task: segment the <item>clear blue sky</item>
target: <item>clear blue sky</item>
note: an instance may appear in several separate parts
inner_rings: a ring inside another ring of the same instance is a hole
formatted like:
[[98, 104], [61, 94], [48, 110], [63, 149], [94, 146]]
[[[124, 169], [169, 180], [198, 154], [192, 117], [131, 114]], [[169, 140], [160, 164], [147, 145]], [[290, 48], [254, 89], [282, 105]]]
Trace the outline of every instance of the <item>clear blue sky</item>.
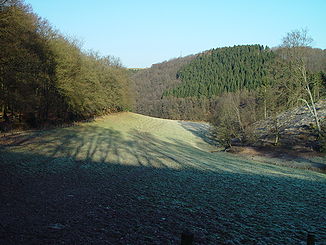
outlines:
[[38, 15], [49, 20], [49, 22], [63, 34], [77, 38], [82, 41], [84, 48], [97, 51], [102, 55], [113, 55], [120, 58], [125, 67], [148, 67], [152, 64], [177, 57], [196, 53], [213, 48], [245, 44], [260, 44], [272, 47], [279, 45], [283, 36], [291, 30], [302, 28], [308, 28], [310, 34], [314, 40], [313, 47], [326, 49], [326, 0], [237, 0], [226, 0], [222, 1], [214, 0], [28, 0], [24, 1], [30, 4]]

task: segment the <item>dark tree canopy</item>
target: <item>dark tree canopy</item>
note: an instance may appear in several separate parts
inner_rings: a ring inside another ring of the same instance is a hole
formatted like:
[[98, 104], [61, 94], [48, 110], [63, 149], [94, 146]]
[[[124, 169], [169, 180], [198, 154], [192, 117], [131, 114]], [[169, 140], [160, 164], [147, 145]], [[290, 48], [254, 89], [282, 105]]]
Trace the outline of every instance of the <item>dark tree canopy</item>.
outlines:
[[260, 45], [248, 45], [244, 46], [238, 46], [223, 48], [212, 49], [199, 55], [191, 62], [178, 71], [177, 77], [183, 82], [174, 88], [164, 92], [164, 96], [187, 97], [204, 97], [211, 98], [225, 92], [232, 92], [243, 89], [253, 90], [261, 86], [266, 78], [268, 63], [272, 60], [274, 56], [271, 50]]

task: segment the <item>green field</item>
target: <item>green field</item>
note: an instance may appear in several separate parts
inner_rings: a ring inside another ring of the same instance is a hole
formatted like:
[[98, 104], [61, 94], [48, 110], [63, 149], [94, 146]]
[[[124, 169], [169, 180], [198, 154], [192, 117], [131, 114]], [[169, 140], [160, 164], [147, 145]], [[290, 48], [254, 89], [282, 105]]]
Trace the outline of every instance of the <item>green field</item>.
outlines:
[[[76, 126], [43, 131], [39, 131], [10, 136], [6, 143], [0, 149], [0, 183], [2, 187], [0, 209], [1, 215], [0, 244], [55, 244], [76, 242], [82, 244], [175, 244], [179, 241], [181, 232], [185, 229], [191, 229], [195, 234], [195, 244], [304, 244], [307, 232], [315, 232], [317, 244], [326, 244], [326, 174], [310, 171], [284, 167], [248, 159], [222, 152], [211, 153], [215, 148], [207, 137], [209, 126], [203, 123], [159, 119], [131, 113], [119, 113]], [[60, 229], [55, 228], [54, 224], [60, 224]]]

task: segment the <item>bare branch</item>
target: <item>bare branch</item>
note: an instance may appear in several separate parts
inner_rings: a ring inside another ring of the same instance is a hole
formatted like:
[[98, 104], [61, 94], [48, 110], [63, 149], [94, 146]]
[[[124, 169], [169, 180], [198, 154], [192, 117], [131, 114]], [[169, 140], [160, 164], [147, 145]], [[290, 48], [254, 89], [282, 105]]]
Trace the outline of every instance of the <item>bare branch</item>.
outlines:
[[297, 100], [302, 101], [305, 103], [309, 110], [312, 115], [313, 115], [313, 109], [312, 111], [311, 107], [307, 101], [308, 100], [302, 99], [301, 98]]
[[285, 47], [291, 48], [296, 47], [310, 47], [310, 46], [313, 41], [313, 40], [308, 34], [308, 30], [306, 29], [303, 29], [299, 30], [294, 30], [288, 33], [287, 34], [282, 40], [282, 46]]
[[2, 6], [9, 0], [1, 0], [0, 2], [0, 6]]

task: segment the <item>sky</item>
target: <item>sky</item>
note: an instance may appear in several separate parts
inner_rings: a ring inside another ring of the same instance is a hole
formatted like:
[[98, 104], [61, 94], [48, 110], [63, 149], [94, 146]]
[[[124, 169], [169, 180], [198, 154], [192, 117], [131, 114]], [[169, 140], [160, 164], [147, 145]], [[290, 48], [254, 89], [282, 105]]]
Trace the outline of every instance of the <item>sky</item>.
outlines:
[[83, 49], [96, 51], [101, 55], [112, 55], [121, 59], [124, 66], [131, 68], [143, 68], [174, 58], [197, 53], [214, 48], [237, 45], [254, 44], [260, 44], [274, 47], [280, 44], [284, 36], [290, 31], [307, 27], [310, 35], [314, 40], [312, 47], [326, 49], [326, 0], [223, 0], [105, 0], [25, 0], [39, 16], [48, 20], [54, 28], [59, 30], [64, 35], [75, 38], [81, 41]]

